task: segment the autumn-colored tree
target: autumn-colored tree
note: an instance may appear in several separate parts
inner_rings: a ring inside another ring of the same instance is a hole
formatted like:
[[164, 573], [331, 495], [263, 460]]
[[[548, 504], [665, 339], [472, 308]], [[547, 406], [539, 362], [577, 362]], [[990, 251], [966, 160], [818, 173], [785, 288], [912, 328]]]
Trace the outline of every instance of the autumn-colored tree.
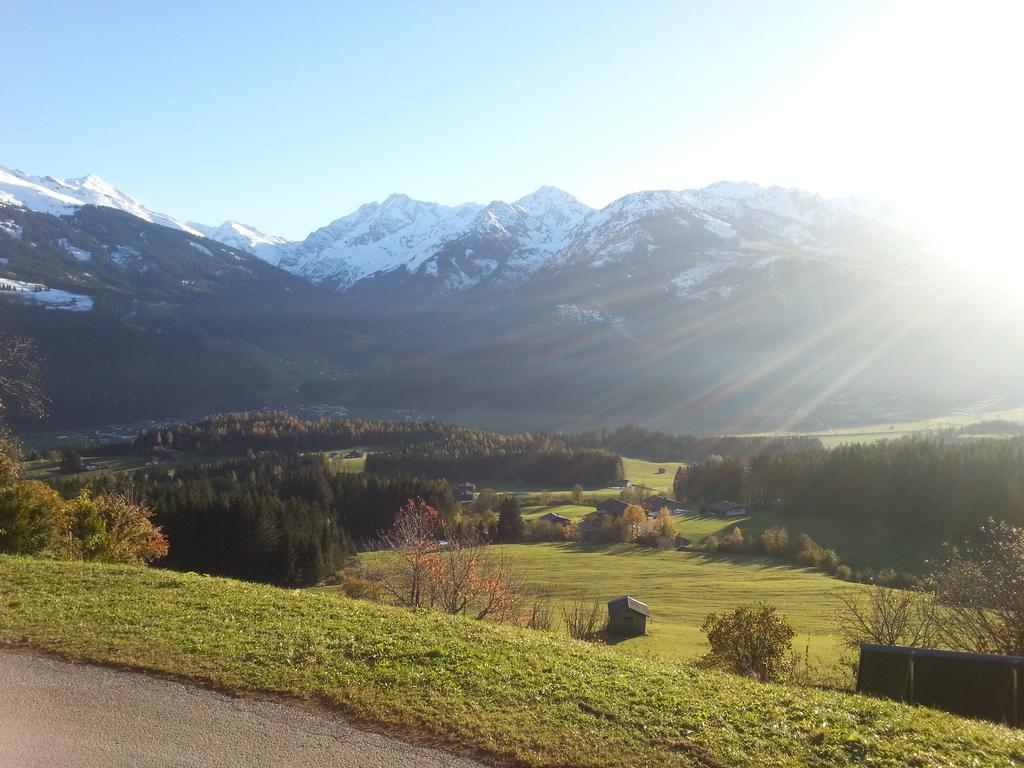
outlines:
[[379, 579], [387, 592], [400, 604], [409, 607], [431, 606], [435, 600], [434, 587], [431, 577], [434, 557], [440, 549], [439, 536], [441, 529], [441, 521], [437, 510], [420, 499], [409, 499], [399, 511], [391, 528], [382, 538], [382, 545], [396, 552], [401, 561], [395, 572], [384, 575]]
[[643, 507], [635, 504], [630, 504], [624, 511], [622, 518], [623, 523], [625, 527], [625, 541], [634, 541], [642, 532], [647, 519], [646, 513]]
[[524, 592], [521, 578], [510, 555], [487, 545], [471, 532], [459, 534], [455, 524], [441, 520], [436, 510], [419, 500], [410, 500], [400, 511], [384, 542], [396, 552], [399, 559], [396, 566], [376, 576], [385, 590], [400, 604], [411, 607], [431, 607], [455, 615], [464, 615], [501, 622], [517, 620], [523, 601]]
[[659, 512], [655, 527], [656, 535], [661, 538], [675, 538], [676, 534], [675, 524], [671, 518], [671, 515], [667, 507], [663, 507]]
[[88, 490], [84, 490], [67, 504], [67, 518], [70, 534], [69, 544], [71, 557], [89, 560], [138, 564], [147, 563], [167, 554], [168, 542], [159, 529], [151, 522], [153, 512], [126, 491], [106, 493], [95, 496]]

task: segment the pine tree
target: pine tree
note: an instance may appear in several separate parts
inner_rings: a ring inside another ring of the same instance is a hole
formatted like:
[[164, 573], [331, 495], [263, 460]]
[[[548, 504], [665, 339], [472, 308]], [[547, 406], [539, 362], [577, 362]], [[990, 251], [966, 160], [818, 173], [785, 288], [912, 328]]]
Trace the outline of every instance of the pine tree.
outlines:
[[499, 509], [499, 516], [497, 526], [497, 537], [501, 543], [515, 543], [521, 541], [523, 534], [523, 522], [518, 501], [513, 496], [506, 496], [501, 502]]

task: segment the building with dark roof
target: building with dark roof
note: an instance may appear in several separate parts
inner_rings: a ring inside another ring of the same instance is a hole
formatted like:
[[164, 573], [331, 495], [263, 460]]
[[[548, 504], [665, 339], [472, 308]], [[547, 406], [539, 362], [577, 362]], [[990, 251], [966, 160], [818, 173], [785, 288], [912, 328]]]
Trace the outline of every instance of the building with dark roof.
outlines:
[[733, 517], [744, 516], [748, 514], [748, 510], [745, 506], [726, 500], [719, 500], [708, 506], [708, 511], [716, 516]]
[[611, 515], [617, 517], [622, 516], [628, 506], [627, 502], [614, 498], [608, 497], [597, 505], [596, 511], [598, 515]]

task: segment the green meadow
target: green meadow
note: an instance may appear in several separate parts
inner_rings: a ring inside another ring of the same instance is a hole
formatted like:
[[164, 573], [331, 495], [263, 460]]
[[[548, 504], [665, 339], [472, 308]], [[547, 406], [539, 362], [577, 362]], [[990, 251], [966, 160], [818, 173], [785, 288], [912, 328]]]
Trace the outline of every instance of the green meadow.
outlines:
[[[660, 551], [631, 544], [592, 546], [572, 542], [557, 544], [506, 545], [501, 547], [515, 557], [530, 592], [550, 596], [559, 615], [563, 607], [579, 599], [602, 602], [628, 594], [648, 604], [652, 617], [647, 636], [620, 641], [615, 648], [630, 654], [679, 661], [693, 660], [707, 651], [700, 625], [708, 614], [767, 601], [787, 616], [799, 633], [795, 642], [801, 655], [809, 651], [812, 661], [832, 665], [839, 661], [843, 649], [835, 631], [836, 594], [856, 587], [810, 569], [792, 567], [771, 559], [742, 556], [708, 556], [697, 552]], [[390, 555], [378, 552], [359, 555], [371, 566], [378, 565]]]
[[[425, 610], [406, 610], [309, 590], [300, 591], [156, 569], [0, 556], [0, 644], [163, 674], [234, 692], [329, 707], [366, 727], [478, 757], [491, 764], [543, 768], [716, 768], [805, 768], [905, 768], [1008, 768], [1024, 761], [1024, 734], [1010, 729], [911, 706], [834, 691], [755, 681], [627, 653], [628, 644], [611, 647], [582, 643], [557, 634], [496, 625]], [[665, 553], [592, 554], [596, 562], [669, 563]], [[658, 600], [652, 600], [656, 634], [669, 614]], [[665, 588], [678, 587], [680, 582], [650, 573]], [[691, 594], [710, 585], [694, 582]]]

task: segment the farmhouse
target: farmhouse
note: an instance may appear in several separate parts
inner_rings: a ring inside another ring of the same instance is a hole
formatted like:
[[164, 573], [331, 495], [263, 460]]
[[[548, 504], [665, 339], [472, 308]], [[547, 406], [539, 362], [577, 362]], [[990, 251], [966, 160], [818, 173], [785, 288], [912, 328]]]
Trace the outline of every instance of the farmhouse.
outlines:
[[667, 497], [663, 495], [654, 495], [643, 501], [643, 507], [649, 516], [657, 516], [662, 508], [666, 508], [671, 512], [681, 508], [682, 504], [676, 500]]
[[355, 448], [346, 453], [343, 458], [348, 459], [352, 459], [361, 458], [365, 455], [360, 449]]
[[538, 518], [541, 521], [566, 526], [572, 522], [570, 518], [550, 512]]
[[468, 503], [474, 500], [476, 493], [476, 488], [475, 484], [466, 482], [457, 486], [455, 490], [456, 501], [463, 503]]
[[646, 635], [646, 622], [649, 616], [649, 611], [647, 605], [629, 596], [625, 596], [608, 602], [608, 632], [613, 635], [626, 637], [641, 636]]
[[625, 501], [609, 497], [604, 500], [597, 505], [596, 511], [598, 515], [603, 516], [610, 515], [616, 517], [623, 515], [628, 505]]
[[748, 514], [748, 510], [745, 506], [726, 500], [719, 500], [708, 506], [708, 511], [717, 516], [732, 517], [744, 516]]

